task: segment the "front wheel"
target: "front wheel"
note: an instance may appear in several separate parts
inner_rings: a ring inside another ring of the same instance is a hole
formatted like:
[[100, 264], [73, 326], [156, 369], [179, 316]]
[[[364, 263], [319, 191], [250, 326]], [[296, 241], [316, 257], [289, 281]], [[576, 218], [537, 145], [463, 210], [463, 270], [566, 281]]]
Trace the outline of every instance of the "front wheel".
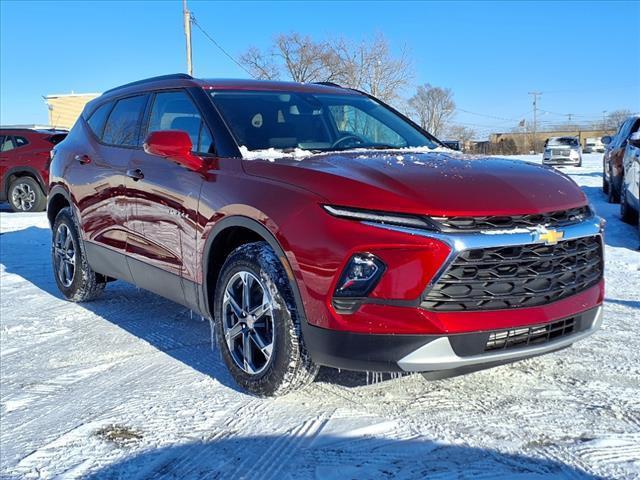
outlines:
[[234, 379], [242, 388], [258, 396], [278, 396], [303, 387], [315, 378], [318, 368], [312, 361], [306, 348], [301, 331], [301, 320], [296, 307], [288, 277], [275, 252], [266, 242], [258, 242], [240, 246], [230, 254], [222, 268], [217, 284], [214, 302], [216, 337], [223, 359]]
[[30, 177], [23, 176], [13, 180], [10, 185], [8, 199], [11, 207], [14, 212], [36, 212], [45, 210], [46, 206], [46, 197], [42, 189], [36, 180]]
[[58, 214], [53, 225], [52, 252], [52, 265], [57, 286], [66, 299], [75, 302], [81, 302], [93, 300], [101, 294], [106, 285], [106, 278], [92, 270], [87, 261], [83, 243], [80, 238], [79, 231], [75, 222], [70, 208], [64, 208]]

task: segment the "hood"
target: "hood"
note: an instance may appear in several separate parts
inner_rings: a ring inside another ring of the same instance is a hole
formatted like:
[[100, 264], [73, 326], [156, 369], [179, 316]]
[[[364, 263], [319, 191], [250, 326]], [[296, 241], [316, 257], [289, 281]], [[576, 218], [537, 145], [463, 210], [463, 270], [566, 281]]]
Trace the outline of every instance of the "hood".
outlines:
[[244, 160], [243, 165], [248, 174], [288, 183], [315, 193], [325, 198], [327, 204], [375, 210], [444, 216], [459, 215], [511, 215], [548, 212], [586, 205], [587, 201], [582, 191], [570, 178], [556, 170], [528, 162], [500, 158], [471, 156], [457, 153], [389, 151], [352, 151], [312, 155], [299, 159], [289, 157], [265, 160]]

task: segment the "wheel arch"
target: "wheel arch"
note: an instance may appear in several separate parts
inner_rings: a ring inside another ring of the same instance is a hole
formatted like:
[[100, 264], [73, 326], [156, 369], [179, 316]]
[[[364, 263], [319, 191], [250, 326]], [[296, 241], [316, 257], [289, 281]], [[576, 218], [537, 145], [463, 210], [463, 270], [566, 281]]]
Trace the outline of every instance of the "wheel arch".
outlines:
[[306, 316], [300, 290], [289, 261], [282, 246], [273, 233], [261, 223], [249, 217], [234, 215], [225, 218], [217, 222], [208, 236], [203, 249], [203, 282], [201, 296], [203, 308], [210, 318], [214, 317], [212, 300], [220, 271], [229, 253], [242, 244], [258, 241], [266, 241], [273, 249], [281, 262], [289, 280], [302, 326], [306, 326]]
[[52, 227], [58, 214], [63, 208], [70, 207], [73, 205], [69, 194], [62, 186], [54, 186], [49, 193], [47, 201], [47, 216], [51, 227]]
[[8, 198], [9, 188], [14, 179], [25, 176], [33, 178], [38, 184], [42, 190], [46, 195], [47, 189], [41, 176], [39, 172], [35, 169], [31, 167], [25, 166], [20, 166], [18, 167], [13, 167], [7, 170], [4, 175], [3, 184], [3, 191], [4, 195]]

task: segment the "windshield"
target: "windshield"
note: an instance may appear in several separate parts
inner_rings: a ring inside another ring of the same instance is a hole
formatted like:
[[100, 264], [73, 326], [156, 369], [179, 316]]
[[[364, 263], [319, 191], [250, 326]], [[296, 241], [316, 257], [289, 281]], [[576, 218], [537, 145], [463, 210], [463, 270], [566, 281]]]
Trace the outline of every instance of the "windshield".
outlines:
[[213, 101], [229, 127], [239, 146], [252, 150], [275, 149], [287, 150], [296, 148], [315, 151], [331, 151], [358, 148], [393, 148], [422, 147], [437, 148], [438, 143], [425, 135], [394, 113], [379, 103], [363, 95], [351, 94], [329, 94], [298, 92], [254, 91], [218, 91], [211, 93]]
[[551, 145], [578, 146], [578, 141], [576, 138], [572, 137], [561, 137], [557, 138], [554, 138], [550, 139], [548, 144]]

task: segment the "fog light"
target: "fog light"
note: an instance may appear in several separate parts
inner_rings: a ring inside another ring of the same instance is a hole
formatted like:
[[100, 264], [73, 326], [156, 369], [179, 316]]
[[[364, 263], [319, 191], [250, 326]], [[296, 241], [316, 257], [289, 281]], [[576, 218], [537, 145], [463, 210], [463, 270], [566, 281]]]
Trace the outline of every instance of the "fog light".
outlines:
[[352, 256], [341, 275], [334, 293], [335, 297], [366, 297], [373, 289], [386, 269], [386, 265], [378, 258], [371, 254], [360, 253]]

